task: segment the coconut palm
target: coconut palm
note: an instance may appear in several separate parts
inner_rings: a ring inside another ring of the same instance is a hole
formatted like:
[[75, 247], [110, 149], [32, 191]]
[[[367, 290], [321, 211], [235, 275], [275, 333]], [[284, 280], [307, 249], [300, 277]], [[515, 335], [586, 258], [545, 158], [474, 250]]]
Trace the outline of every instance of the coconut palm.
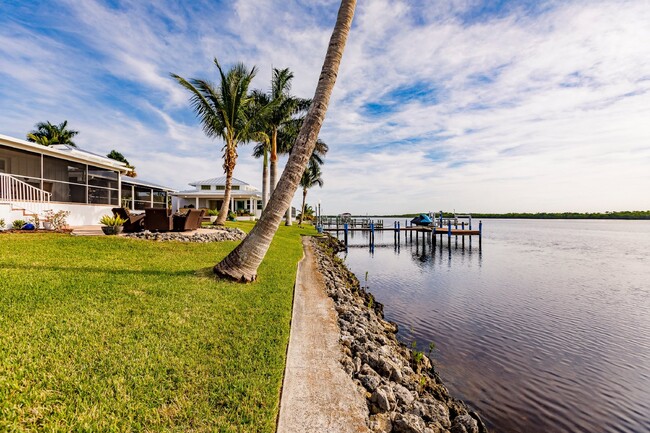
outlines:
[[283, 148], [278, 148], [278, 133], [282, 130], [283, 126], [291, 121], [296, 115], [307, 110], [311, 101], [306, 99], [296, 98], [290, 94], [291, 86], [291, 82], [294, 76], [288, 68], [282, 69], [273, 68], [273, 72], [270, 95], [268, 95], [269, 101], [273, 101], [275, 105], [273, 109], [268, 111], [265, 120], [267, 134], [270, 138], [270, 193], [272, 193], [278, 181], [278, 154], [283, 152]]
[[302, 225], [305, 213], [306, 197], [309, 189], [317, 185], [322, 188], [324, 182], [321, 176], [322, 175], [320, 165], [312, 159], [305, 170], [302, 177], [300, 181], [300, 185], [303, 189], [303, 196], [300, 216], [299, 221], [299, 225]]
[[[304, 121], [304, 117], [299, 118], [295, 118], [285, 124], [283, 128], [278, 133], [278, 149], [280, 149], [282, 153], [291, 154], [298, 135]], [[309, 160], [309, 164], [315, 164], [319, 166], [323, 164], [323, 159], [329, 148], [321, 139], [317, 139], [316, 145]], [[292, 225], [291, 220], [291, 207], [289, 207], [286, 212], [285, 217], [285, 225], [289, 226]]]
[[218, 219], [215, 224], [224, 225], [228, 214], [231, 195], [232, 179], [237, 157], [237, 148], [239, 144], [247, 142], [251, 137], [250, 127], [256, 120], [258, 114], [251, 109], [252, 98], [248, 93], [249, 86], [256, 73], [255, 67], [249, 70], [241, 63], [236, 64], [225, 74], [216, 57], [214, 61], [219, 73], [220, 82], [217, 87], [204, 79], [193, 79], [187, 80], [175, 74], [170, 74], [181, 85], [191, 92], [191, 104], [201, 121], [205, 134], [209, 137], [214, 138], [218, 137], [224, 140], [223, 153], [223, 166], [226, 176], [226, 180], [223, 203], [219, 211]]
[[51, 124], [49, 121], [36, 123], [35, 127], [36, 129], [27, 134], [27, 141], [34, 142], [42, 145], [49, 146], [55, 144], [66, 144], [76, 148], [76, 144], [72, 141], [72, 137], [76, 136], [80, 131], [71, 130], [67, 129], [67, 120], [65, 120], [58, 125]]
[[[266, 132], [266, 124], [263, 118], [258, 117], [258, 120], [252, 128], [256, 133], [257, 138], [256, 140], [258, 144], [253, 148], [253, 157], [263, 159], [262, 182], [262, 208], [263, 210], [266, 206], [270, 192], [269, 164], [270, 138]], [[271, 102], [270, 96], [268, 94], [258, 90], [254, 90], [251, 94], [254, 104], [259, 108], [268, 106]]]
[[272, 193], [269, 201], [259, 220], [248, 235], [233, 251], [214, 267], [214, 272], [220, 276], [243, 282], [256, 280], [257, 270], [269, 247], [285, 211], [289, 206], [313, 151], [325, 116], [338, 71], [346, 41], [350, 30], [356, 4], [356, 0], [342, 0], [312, 103], [303, 124], [298, 138], [277, 186]]

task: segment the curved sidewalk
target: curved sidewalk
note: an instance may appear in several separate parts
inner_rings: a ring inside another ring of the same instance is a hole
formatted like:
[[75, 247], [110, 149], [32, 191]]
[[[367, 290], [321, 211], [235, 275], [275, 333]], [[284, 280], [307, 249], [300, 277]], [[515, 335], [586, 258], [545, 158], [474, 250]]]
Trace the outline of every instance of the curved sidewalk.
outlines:
[[344, 371], [339, 361], [342, 354], [339, 342], [339, 330], [333, 302], [327, 295], [325, 285], [317, 267], [310, 237], [302, 237], [304, 256], [298, 266], [293, 305], [291, 329], [279, 415], [277, 433], [315, 432], [322, 433], [343, 433], [370, 432], [366, 425], [367, 407], [364, 396], [360, 394], [352, 380]]

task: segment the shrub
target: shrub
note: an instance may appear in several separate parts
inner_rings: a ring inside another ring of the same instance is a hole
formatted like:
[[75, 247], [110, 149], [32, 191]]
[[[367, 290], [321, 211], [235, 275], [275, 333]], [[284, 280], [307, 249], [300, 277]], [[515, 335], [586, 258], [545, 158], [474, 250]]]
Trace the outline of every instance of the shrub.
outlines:
[[52, 225], [52, 229], [59, 230], [67, 226], [67, 218], [70, 214], [70, 211], [65, 211], [61, 210], [55, 213], [53, 210], [47, 210], [45, 213], [45, 217], [47, 221], [49, 221]]
[[0, 219], [0, 229], [4, 229], [6, 226], [5, 220], [1, 218]]
[[26, 221], [22, 220], [18, 219], [20, 220], [14, 220], [12, 223], [12, 228], [15, 229], [21, 229], [26, 223]]
[[214, 209], [208, 209], [207, 211], [207, 215], [210, 216], [218, 216], [219, 213], [218, 210]]

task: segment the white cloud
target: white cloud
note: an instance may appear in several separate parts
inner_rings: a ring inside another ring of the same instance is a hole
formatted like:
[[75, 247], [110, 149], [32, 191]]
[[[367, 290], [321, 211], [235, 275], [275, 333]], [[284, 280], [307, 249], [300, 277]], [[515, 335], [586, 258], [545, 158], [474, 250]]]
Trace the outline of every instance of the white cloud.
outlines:
[[[385, 213], [429, 210], [508, 211], [650, 209], [650, 176], [647, 169], [650, 158], [650, 31], [650, 6], [645, 2], [548, 2], [536, 14], [517, 8], [506, 14], [464, 22], [461, 16], [476, 9], [478, 1], [420, 2], [378, 0], [360, 4], [321, 137], [331, 146], [324, 170], [325, 188], [310, 191], [308, 201], [322, 200], [325, 212]], [[22, 137], [38, 120], [68, 120], [73, 128], [80, 129], [79, 143], [100, 154], [116, 147], [128, 156], [144, 179], [180, 188], [197, 179], [221, 174], [220, 144], [204, 137], [189, 108], [187, 93], [168, 77], [171, 71], [190, 77], [215, 78], [214, 55], [225, 65], [238, 61], [260, 67], [254, 86], [267, 89], [271, 67], [289, 67], [295, 74], [293, 92], [306, 98], [313, 94], [336, 12], [337, 2], [237, 1], [224, 6], [202, 1], [193, 5], [127, 3], [124, 9], [112, 9], [98, 2], [65, 2], [55, 30], [45, 35], [15, 22], [0, 31], [0, 74], [12, 85], [0, 86], [0, 131]], [[259, 186], [260, 162], [249, 156], [251, 148], [242, 146], [236, 176]], [[374, 116], [372, 104], [390, 104], [391, 110]], [[419, 87], [429, 91], [409, 99], [407, 90]], [[67, 62], [55, 62], [63, 51]], [[70, 46], [71, 40], [83, 41], [77, 46]]]

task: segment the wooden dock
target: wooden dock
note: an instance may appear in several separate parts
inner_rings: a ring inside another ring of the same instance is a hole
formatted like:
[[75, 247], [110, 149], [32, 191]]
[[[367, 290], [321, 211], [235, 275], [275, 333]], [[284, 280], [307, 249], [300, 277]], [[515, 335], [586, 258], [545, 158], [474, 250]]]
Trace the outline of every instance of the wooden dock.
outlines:
[[414, 233], [416, 245], [422, 237], [422, 242], [429, 240], [434, 247], [439, 242], [442, 247], [443, 240], [447, 237], [447, 244], [450, 249], [453, 237], [457, 247], [460, 236], [463, 249], [465, 245], [465, 238], [469, 237], [469, 245], [471, 249], [472, 237], [478, 237], [479, 249], [482, 244], [482, 222], [479, 221], [478, 230], [472, 228], [470, 215], [468, 225], [463, 221], [459, 223], [459, 218], [443, 218], [441, 212], [440, 217], [433, 219], [434, 223], [430, 226], [419, 226], [411, 224], [406, 220], [403, 228], [400, 221], [395, 221], [393, 227], [385, 227], [383, 220], [373, 220], [365, 218], [359, 221], [351, 218], [341, 221], [340, 218], [324, 220], [320, 228], [323, 232], [342, 233], [344, 244], [348, 245], [349, 233], [361, 232], [369, 234], [369, 246], [373, 249], [375, 242], [375, 232], [394, 232], [394, 245], [400, 245], [402, 234], [406, 241], [413, 241]]

